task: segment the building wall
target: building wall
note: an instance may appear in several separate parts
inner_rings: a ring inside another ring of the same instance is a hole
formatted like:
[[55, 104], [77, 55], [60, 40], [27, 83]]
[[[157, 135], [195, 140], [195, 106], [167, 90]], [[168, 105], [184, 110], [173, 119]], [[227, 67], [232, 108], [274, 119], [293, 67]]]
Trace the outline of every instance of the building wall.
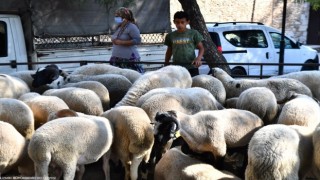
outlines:
[[[283, 0], [244, 0], [240, 1], [236, 0], [196, 0], [199, 6], [202, 14], [206, 22], [217, 22], [238, 21], [261, 22], [267, 25], [272, 26], [280, 30], [282, 26], [282, 18]], [[291, 36], [295, 39], [301, 41], [299, 42], [305, 43], [307, 39], [307, 32], [310, 6], [309, 3], [301, 3], [296, 0], [288, 0], [287, 3], [286, 31], [286, 35], [287, 34]], [[172, 23], [173, 18], [173, 14], [177, 11], [183, 10], [178, 0], [170, 0], [170, 19]]]

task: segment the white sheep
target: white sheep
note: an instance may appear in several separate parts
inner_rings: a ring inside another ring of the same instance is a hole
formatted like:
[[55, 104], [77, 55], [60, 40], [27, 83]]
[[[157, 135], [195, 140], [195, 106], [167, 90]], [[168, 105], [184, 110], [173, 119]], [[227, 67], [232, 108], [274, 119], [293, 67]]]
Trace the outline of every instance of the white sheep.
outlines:
[[315, 129], [320, 122], [320, 108], [318, 102], [317, 102], [312, 98], [302, 94], [292, 93], [288, 95], [290, 100], [284, 104], [280, 113], [278, 119], [277, 123], [281, 124], [292, 125], [297, 125], [309, 127]]
[[50, 113], [56, 112], [63, 109], [69, 109], [69, 106], [60, 98], [56, 96], [48, 96], [42, 95], [35, 93], [27, 93], [18, 98], [29, 106], [33, 113], [35, 123], [35, 129], [36, 129], [42, 125], [47, 122], [48, 117]]
[[86, 75], [91, 76], [91, 75], [110, 74], [117, 74], [125, 76], [126, 78], [130, 80], [131, 83], [134, 83], [141, 75], [140, 73], [134, 70], [130, 69], [121, 68], [107, 64], [89, 64], [77, 68], [69, 75]]
[[180, 149], [176, 148], [171, 148], [173, 149], [168, 150], [156, 165], [154, 179], [157, 180], [166, 180], [189, 179], [209, 180], [214, 179], [230, 179], [239, 180], [241, 179], [232, 174], [226, 171], [220, 171], [215, 168], [211, 165], [202, 162], [183, 153], [182, 153]]
[[[211, 152], [216, 160], [221, 160], [222, 157], [226, 155], [227, 148], [233, 148], [246, 146], [255, 132], [261, 127], [263, 126], [263, 121], [256, 115], [250, 112], [250, 111], [234, 109], [222, 109], [224, 110], [206, 111], [202, 111], [192, 115], [188, 115], [180, 112], [170, 111], [163, 113], [158, 113], [155, 118], [156, 122], [155, 127], [155, 137], [158, 138], [169, 136], [173, 138], [175, 133], [179, 130], [180, 134], [193, 152]], [[162, 126], [170, 127], [167, 132], [160, 132], [159, 129], [162, 129]]]
[[245, 179], [249, 180], [266, 179], [288, 179], [293, 180], [304, 179], [307, 173], [310, 171], [312, 162], [313, 152], [312, 138], [313, 130], [306, 127], [294, 125], [290, 126], [279, 124], [274, 124], [263, 127], [255, 133], [250, 141], [248, 151], [248, 164], [245, 171]]
[[141, 108], [130, 106], [122, 106], [120, 107], [113, 108], [103, 113], [101, 116], [106, 117], [111, 123], [114, 129], [114, 139], [113, 143], [111, 147], [111, 155], [121, 160], [122, 164], [125, 168], [125, 179], [130, 180], [128, 179], [135, 180], [138, 178], [138, 167], [142, 160], [146, 163], [149, 161], [151, 151], [154, 141], [153, 131], [153, 127], [149, 118], [145, 112]]
[[132, 86], [128, 91], [121, 101], [116, 104], [116, 106], [120, 106], [125, 105], [135, 106], [136, 103], [139, 98], [144, 94], [153, 89], [158, 88], [167, 87], [171, 87], [190, 88], [192, 83], [192, 80], [190, 75], [186, 68], [179, 66], [174, 65], [170, 65], [161, 68], [155, 71], [151, 71], [144, 74], [138, 79], [135, 82]]
[[313, 134], [312, 141], [314, 150], [313, 153], [313, 162], [312, 160], [313, 165], [312, 169], [313, 174], [315, 175], [317, 179], [320, 179], [320, 140], [320, 126], [317, 126]]
[[298, 80], [307, 86], [311, 91], [313, 95], [313, 97], [318, 98], [316, 99], [320, 100], [320, 71], [300, 71], [296, 72], [292, 72], [284, 75], [274, 76], [270, 78], [289, 78]]
[[0, 74], [0, 98], [13, 98], [17, 99], [18, 98], [23, 94], [30, 92], [30, 88], [28, 86], [24, 81], [19, 78], [4, 74]]
[[205, 110], [212, 110], [223, 109], [223, 107], [208, 90], [199, 87], [187, 88], [182, 88], [168, 87], [166, 88], [157, 88], [149, 91], [145, 94], [140, 97], [136, 104], [137, 107], [141, 107], [144, 111], [145, 110], [151, 120], [153, 120], [157, 112], [163, 112], [171, 110], [174, 110], [186, 113], [187, 114], [194, 114], [200, 111]]
[[[45, 123], [44, 125], [37, 129], [30, 141], [28, 148], [28, 154], [33, 161], [35, 166], [35, 173], [36, 177], [42, 177], [48, 179], [49, 177], [48, 171], [49, 165], [52, 163], [61, 168], [65, 180], [73, 179], [75, 175], [77, 165], [82, 165], [95, 162], [110, 150], [113, 139], [113, 130], [109, 121], [103, 117], [99, 117], [90, 119], [82, 117], [64, 117], [66, 118], [61, 118]], [[109, 179], [109, 174], [106, 174], [106, 178]]]
[[0, 153], [0, 176], [11, 170], [13, 168], [19, 165], [19, 164], [26, 155], [27, 157], [27, 146], [28, 144], [25, 138], [17, 131], [15, 127], [10, 124], [6, 122], [0, 121], [0, 148], [1, 146]]
[[226, 96], [226, 91], [221, 81], [214, 77], [210, 75], [206, 75], [202, 74], [203, 75], [199, 75], [192, 77], [192, 87], [201, 87], [208, 90], [218, 101], [219, 102], [223, 105], [225, 104]]
[[74, 83], [84, 81], [97, 81], [103, 84], [107, 89], [109, 93], [110, 101], [110, 107], [114, 107], [116, 103], [118, 103], [125, 95], [128, 91], [130, 87], [131, 88], [132, 84], [125, 76], [117, 74], [102, 74], [100, 75], [90, 75], [92, 76], [86, 75], [70, 75], [65, 78], [55, 81], [55, 82], [54, 86], [52, 83], [52, 87], [56, 89], [59, 88], [68, 83]]
[[70, 83], [66, 84], [61, 88], [70, 87], [75, 87], [87, 89], [94, 91], [99, 97], [102, 103], [103, 109], [105, 111], [109, 109], [110, 109], [110, 101], [109, 92], [107, 88], [101, 83], [97, 81], [82, 81], [75, 83]]
[[69, 108], [75, 111], [80, 112], [91, 115], [99, 115], [103, 113], [103, 109], [101, 100], [100, 99], [96, 93], [91, 90], [87, 89], [72, 87], [67, 87], [69, 88], [55, 89], [51, 89], [44, 92], [43, 95], [50, 96], [56, 96], [60, 98], [67, 104]]
[[275, 123], [276, 122], [276, 118], [280, 109], [275, 96], [273, 92], [269, 89], [265, 87], [253, 87], [248, 89], [247, 89], [242, 92], [239, 97], [236, 104], [236, 108], [239, 109], [247, 110], [252, 112], [259, 116], [264, 122], [265, 126], [267, 124]]
[[224, 107], [229, 109], [232, 108], [236, 109], [237, 107], [237, 102], [239, 98], [240, 97], [234, 97], [226, 99], [224, 106]]
[[0, 121], [8, 122], [9, 123], [13, 125], [17, 130], [20, 133], [27, 139], [30, 139], [32, 135], [34, 132], [34, 118], [33, 113], [29, 106], [25, 103], [21, 101], [16, 99], [6, 98], [0, 98]]
[[299, 81], [294, 79], [287, 78], [253, 79], [235, 79], [233, 78], [227, 73], [223, 70], [219, 68], [213, 68], [212, 71], [213, 76], [220, 80], [223, 84], [226, 90], [227, 96], [227, 98], [237, 97], [245, 90], [252, 87], [265, 87], [269, 89], [275, 94], [277, 101], [283, 100], [287, 95], [290, 91], [292, 91], [298, 93], [307, 95], [311, 97], [312, 97], [312, 94], [310, 89], [305, 85]]

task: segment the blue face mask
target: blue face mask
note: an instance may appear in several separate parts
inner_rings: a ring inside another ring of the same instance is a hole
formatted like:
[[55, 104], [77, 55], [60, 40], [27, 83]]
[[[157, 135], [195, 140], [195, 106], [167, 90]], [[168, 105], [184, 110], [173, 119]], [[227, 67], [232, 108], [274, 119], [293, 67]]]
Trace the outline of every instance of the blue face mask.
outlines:
[[116, 24], [119, 24], [123, 22], [123, 19], [120, 17], [115, 17], [114, 20]]

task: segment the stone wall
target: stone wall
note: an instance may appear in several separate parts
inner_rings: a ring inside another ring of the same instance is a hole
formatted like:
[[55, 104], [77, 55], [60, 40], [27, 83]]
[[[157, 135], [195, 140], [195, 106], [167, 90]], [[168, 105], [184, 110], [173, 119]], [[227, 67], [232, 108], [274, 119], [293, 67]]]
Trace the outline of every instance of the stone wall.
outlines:
[[[206, 22], [217, 22], [238, 21], [261, 22], [267, 25], [272, 26], [280, 30], [282, 26], [282, 18], [283, 0], [244, 0], [240, 1], [236, 0], [196, 0], [199, 6], [202, 14]], [[299, 42], [305, 43], [307, 38], [307, 32], [310, 6], [309, 3], [300, 3], [295, 0], [288, 0], [287, 5], [286, 30], [286, 34], [290, 35], [295, 39], [301, 41]], [[173, 14], [177, 11], [183, 10], [178, 0], [170, 0], [170, 19], [172, 23], [173, 18]]]

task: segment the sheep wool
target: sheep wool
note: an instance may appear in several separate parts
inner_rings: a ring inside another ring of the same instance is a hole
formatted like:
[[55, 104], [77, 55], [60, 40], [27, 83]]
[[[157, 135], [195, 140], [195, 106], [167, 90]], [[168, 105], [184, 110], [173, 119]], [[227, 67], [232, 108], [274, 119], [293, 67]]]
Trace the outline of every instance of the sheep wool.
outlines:
[[27, 143], [24, 137], [10, 124], [6, 122], [0, 121], [0, 148], [1, 146], [0, 155], [0, 176], [11, 170], [14, 166], [18, 165], [23, 157], [23, 156], [28, 154], [26, 152], [27, 147]]
[[141, 108], [130, 106], [121, 106], [119, 107], [115, 107], [105, 112], [100, 116], [106, 117], [111, 123], [114, 129], [114, 141], [111, 148], [112, 150], [112, 156], [119, 158], [125, 168], [125, 179], [138, 179], [138, 166], [143, 160], [146, 164], [149, 160], [151, 151], [154, 141], [153, 131], [153, 127], [149, 118], [145, 112]]
[[311, 97], [312, 97], [312, 93], [310, 89], [305, 85], [299, 81], [294, 79], [287, 78], [253, 79], [235, 79], [230, 76], [230, 75], [220, 68], [212, 68], [213, 76], [220, 80], [223, 84], [226, 90], [227, 95], [227, 98], [237, 97], [245, 90], [251, 87], [265, 87], [269, 89], [273, 92], [276, 97], [277, 101], [283, 100], [287, 95], [290, 91], [294, 92], [307, 95]]
[[255, 133], [250, 141], [248, 151], [248, 164], [245, 171], [245, 179], [249, 180], [266, 179], [286, 179], [295, 180], [304, 179], [311, 167], [313, 150], [312, 143], [312, 136], [313, 130], [306, 127], [294, 125], [290, 126], [279, 124], [275, 124], [271, 125], [265, 126]]
[[30, 88], [28, 86], [24, 81], [19, 78], [4, 74], [0, 74], [0, 98], [13, 98], [17, 99], [18, 98], [25, 93], [30, 92]]
[[125, 76], [131, 83], [134, 83], [141, 75], [140, 73], [134, 70], [130, 69], [121, 68], [107, 64], [89, 64], [87, 65], [81, 66], [74, 70], [71, 74], [72, 75], [86, 75], [91, 76], [91, 75], [110, 74], [117, 74]]
[[320, 108], [318, 102], [317, 102], [312, 98], [308, 96], [301, 94], [292, 93], [290, 101], [284, 104], [281, 111], [278, 119], [278, 123], [280, 124], [293, 125], [297, 125], [309, 127], [313, 129], [315, 129], [320, 122]]
[[226, 96], [226, 91], [221, 81], [214, 77], [210, 75], [206, 75], [203, 74], [199, 75], [192, 77], [192, 87], [201, 87], [208, 90], [218, 101], [219, 102], [223, 105], [225, 104]]
[[29, 106], [25, 103], [21, 101], [16, 99], [6, 98], [0, 98], [0, 121], [8, 122], [9, 123], [13, 125], [17, 130], [20, 133], [27, 139], [30, 139], [34, 132], [34, 118], [33, 113]]
[[69, 88], [55, 89], [51, 89], [44, 92], [43, 95], [50, 96], [56, 96], [61, 99], [66, 103], [69, 108], [75, 111], [80, 112], [91, 115], [101, 115], [103, 112], [102, 102], [101, 101], [97, 94], [91, 90], [81, 88], [71, 87], [67, 87]]
[[182, 88], [168, 87], [166, 88], [158, 88], [148, 91], [147, 93], [140, 97], [136, 104], [136, 106], [140, 107], [146, 111], [150, 119], [153, 120], [157, 112], [165, 112], [170, 110], [174, 110], [186, 113], [187, 114], [194, 114], [200, 111], [205, 110], [212, 110], [223, 109], [223, 107], [208, 90], [199, 87], [187, 88]]
[[186, 68], [179, 66], [174, 65], [170, 65], [161, 68], [155, 71], [151, 71], [144, 74], [138, 79], [135, 82], [132, 86], [128, 91], [121, 101], [116, 104], [116, 106], [120, 106], [124, 105], [135, 106], [138, 99], [144, 94], [153, 89], [158, 88], [167, 87], [171, 87], [190, 88], [192, 83], [192, 80], [190, 75]]
[[243, 91], [240, 95], [238, 100], [237, 101], [236, 108], [239, 109], [247, 110], [252, 112], [259, 116], [264, 122], [265, 126], [267, 124], [275, 123], [276, 121], [276, 117], [278, 113], [279, 109], [276, 98], [273, 92], [269, 89], [265, 87], [253, 87]]
[[224, 171], [220, 171], [208, 164], [206, 164], [181, 152], [181, 150], [177, 148], [173, 148], [168, 150], [156, 165], [154, 179], [157, 180], [166, 180], [189, 179], [199, 179], [203, 180], [222, 179], [230, 179], [239, 180], [241, 179], [232, 174], [228, 172]]
[[48, 170], [49, 164], [54, 164], [61, 168], [63, 175], [63, 179], [67, 180], [74, 178], [77, 164], [82, 165], [95, 162], [110, 150], [113, 139], [113, 132], [112, 127], [109, 121], [102, 117], [94, 119], [90, 119], [82, 117], [64, 117], [45, 123], [44, 125], [37, 129], [30, 141], [28, 148], [28, 153], [35, 166], [35, 177], [49, 178]]

